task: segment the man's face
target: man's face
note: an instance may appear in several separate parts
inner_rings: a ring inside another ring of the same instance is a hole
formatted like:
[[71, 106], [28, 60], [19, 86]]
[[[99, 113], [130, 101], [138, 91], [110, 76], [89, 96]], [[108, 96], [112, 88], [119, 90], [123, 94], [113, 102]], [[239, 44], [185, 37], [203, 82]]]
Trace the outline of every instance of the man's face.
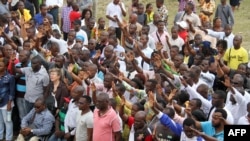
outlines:
[[184, 134], [185, 133], [188, 138], [191, 138], [195, 136], [194, 132], [190, 129], [190, 127], [193, 128], [195, 127], [193, 125], [189, 126], [185, 125], [183, 127]]
[[236, 36], [237, 37], [234, 37], [233, 41], [233, 45], [236, 47], [240, 47], [241, 43], [242, 42], [240, 38]]
[[41, 7], [40, 11], [41, 9], [41, 14], [44, 15], [48, 14], [47, 13], [47, 7], [43, 6], [44, 7]]
[[96, 105], [96, 106], [99, 110], [103, 110], [104, 109], [108, 106], [109, 102], [110, 101], [105, 100], [102, 96], [97, 96]]
[[183, 61], [180, 56], [175, 56], [173, 60], [174, 64], [176, 68], [180, 68], [179, 67], [183, 62]]
[[113, 53], [113, 50], [107, 47], [107, 49], [106, 47], [104, 51], [104, 55], [107, 59], [108, 58], [112, 57]]
[[221, 103], [222, 101], [223, 103], [223, 99], [220, 98], [218, 94], [213, 94], [212, 97], [212, 105], [216, 107], [218, 107]]
[[40, 113], [45, 109], [45, 105], [38, 101], [37, 102], [36, 101], [34, 105], [35, 111], [36, 113]]
[[209, 68], [209, 64], [208, 60], [203, 60], [200, 66], [200, 67], [203, 72], [207, 72]]
[[105, 75], [104, 78], [104, 87], [109, 88], [112, 86], [112, 82], [113, 80], [111, 75]]
[[36, 72], [40, 69], [41, 65], [37, 59], [36, 60], [32, 60], [31, 62], [31, 66], [33, 71]]
[[212, 126], [215, 127], [215, 128], [220, 126], [221, 124], [221, 119], [219, 118], [223, 118], [221, 113], [219, 112], [214, 112], [212, 116]]
[[193, 111], [197, 109], [199, 109], [199, 107], [197, 107], [196, 100], [190, 100], [189, 105], [189, 106], [192, 112]]
[[27, 59], [27, 56], [24, 51], [22, 51], [19, 53], [19, 57], [18, 57], [20, 62], [24, 62], [27, 61], [28, 57]]
[[135, 115], [134, 122], [134, 126], [135, 130], [143, 128], [146, 123], [144, 119], [142, 117]]
[[59, 57], [56, 57], [55, 60], [55, 66], [58, 68], [62, 68], [64, 63], [63, 59]]
[[86, 99], [81, 97], [78, 101], [78, 106], [79, 110], [85, 111], [84, 110], [88, 109], [89, 105], [86, 100]]
[[68, 37], [68, 41], [74, 41], [76, 35], [75, 32], [69, 32]]

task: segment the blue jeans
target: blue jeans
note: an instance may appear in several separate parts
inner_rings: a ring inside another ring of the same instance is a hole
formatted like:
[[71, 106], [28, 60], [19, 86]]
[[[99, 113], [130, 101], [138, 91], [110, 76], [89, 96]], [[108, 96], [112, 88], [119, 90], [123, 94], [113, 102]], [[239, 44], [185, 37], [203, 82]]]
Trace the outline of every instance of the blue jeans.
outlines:
[[53, 16], [53, 22], [54, 24], [58, 24], [58, 16], [59, 8], [54, 8], [49, 11], [47, 12]]
[[49, 137], [48, 141], [66, 141], [66, 139], [62, 138], [58, 138], [54, 135], [56, 134], [52, 134], [50, 138]]
[[34, 103], [30, 103], [29, 101], [25, 100], [25, 108], [28, 112], [32, 110], [34, 106]]
[[23, 98], [16, 98], [16, 102], [19, 113], [19, 116], [21, 120], [22, 120], [24, 116], [28, 114], [29, 111], [28, 110], [26, 104], [26, 100]]
[[5, 127], [6, 127], [6, 133], [5, 140], [7, 141], [11, 141], [13, 137], [13, 123], [11, 119], [11, 121], [7, 121], [7, 110], [5, 109], [0, 109], [0, 140], [2, 140], [4, 135], [3, 136]]

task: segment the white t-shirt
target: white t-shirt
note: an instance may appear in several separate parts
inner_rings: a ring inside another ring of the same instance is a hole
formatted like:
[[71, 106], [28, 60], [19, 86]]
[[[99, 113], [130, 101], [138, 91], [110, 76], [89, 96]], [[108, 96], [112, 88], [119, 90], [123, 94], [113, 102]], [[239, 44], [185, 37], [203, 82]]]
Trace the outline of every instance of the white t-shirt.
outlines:
[[90, 110], [89, 112], [82, 115], [81, 116], [81, 112], [80, 109], [77, 113], [76, 121], [77, 125], [76, 127], [76, 131], [75, 138], [76, 136], [76, 141], [86, 141], [88, 138], [87, 133], [87, 129], [89, 128], [93, 128], [93, 112]]
[[[117, 4], [116, 6], [113, 2], [113, 1], [109, 3], [106, 9], [106, 15], [108, 15], [112, 17], [114, 17], [116, 15], [120, 22], [121, 20], [122, 22], [122, 16], [123, 18], [121, 7]], [[109, 20], [109, 27], [113, 26], [114, 27], [119, 27], [117, 23], [118, 22], [115, 22], [111, 20]], [[122, 8], [125, 10], [126, 10], [125, 7], [124, 3], [120, 3], [122, 4]]]

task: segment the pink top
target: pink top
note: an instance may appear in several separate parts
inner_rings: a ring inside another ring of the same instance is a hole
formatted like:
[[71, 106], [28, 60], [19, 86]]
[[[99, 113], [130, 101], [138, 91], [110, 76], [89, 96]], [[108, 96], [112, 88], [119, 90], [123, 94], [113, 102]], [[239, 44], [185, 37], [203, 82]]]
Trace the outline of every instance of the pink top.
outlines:
[[109, 109], [104, 115], [100, 116], [99, 113], [99, 109], [96, 108], [94, 111], [94, 119], [93, 136], [93, 141], [115, 141], [114, 134], [114, 132], [117, 132], [121, 130], [121, 126], [117, 115], [115, 111], [110, 107]]

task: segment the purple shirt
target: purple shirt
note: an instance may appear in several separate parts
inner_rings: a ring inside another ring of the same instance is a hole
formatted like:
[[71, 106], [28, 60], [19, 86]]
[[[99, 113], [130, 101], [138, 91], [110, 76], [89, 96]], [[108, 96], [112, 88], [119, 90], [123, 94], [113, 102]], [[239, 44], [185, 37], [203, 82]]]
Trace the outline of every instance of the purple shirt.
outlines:
[[70, 12], [72, 11], [72, 7], [70, 6], [71, 7], [65, 6], [62, 8], [62, 12], [61, 17], [63, 20], [62, 27], [62, 31], [66, 33], [68, 33], [70, 31], [70, 27], [71, 23], [69, 17]]
[[[195, 5], [194, 0], [193, 2], [193, 0], [180, 0], [179, 3], [179, 7], [178, 11], [184, 11], [185, 7], [185, 5], [189, 2], [191, 2]], [[195, 14], [196, 10], [196, 6], [195, 6], [194, 7], [193, 13], [194, 12]]]

